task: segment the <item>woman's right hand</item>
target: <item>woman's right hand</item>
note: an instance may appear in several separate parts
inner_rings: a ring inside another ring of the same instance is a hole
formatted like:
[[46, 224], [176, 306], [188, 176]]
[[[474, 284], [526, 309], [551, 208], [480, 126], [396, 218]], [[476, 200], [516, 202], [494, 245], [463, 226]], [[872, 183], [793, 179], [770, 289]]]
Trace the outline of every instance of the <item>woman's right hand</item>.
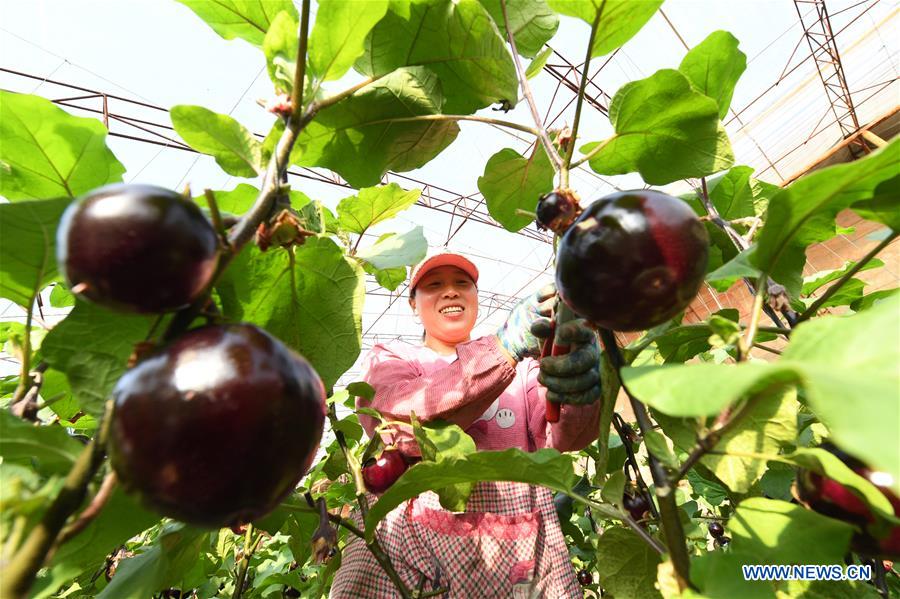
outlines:
[[539, 321], [547, 320], [552, 312], [556, 295], [555, 285], [551, 283], [520, 301], [511, 311], [506, 321], [498, 330], [496, 334], [502, 348], [506, 350], [516, 361], [520, 361], [527, 357], [539, 357], [542, 349], [542, 340], [532, 333], [532, 325]]

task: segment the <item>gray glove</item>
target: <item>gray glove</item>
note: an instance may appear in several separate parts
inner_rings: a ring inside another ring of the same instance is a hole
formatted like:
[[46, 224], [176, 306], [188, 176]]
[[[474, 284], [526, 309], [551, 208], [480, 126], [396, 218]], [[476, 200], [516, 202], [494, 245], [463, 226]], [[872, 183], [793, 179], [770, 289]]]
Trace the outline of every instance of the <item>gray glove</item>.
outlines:
[[[595, 403], [601, 396], [600, 365], [600, 348], [596, 332], [588, 326], [585, 320], [579, 319], [567, 322], [560, 326], [556, 338], [557, 344], [569, 346], [569, 353], [557, 356], [546, 356], [541, 358], [538, 380], [547, 390], [547, 399], [558, 403], [583, 405]], [[533, 324], [532, 332], [535, 336], [546, 338], [552, 334], [552, 328], [549, 319], [540, 319]]]
[[541, 340], [532, 333], [532, 325], [539, 320], [550, 315], [553, 308], [556, 292], [555, 285], [549, 284], [533, 294], [528, 296], [519, 302], [510, 313], [506, 321], [498, 330], [496, 334], [502, 346], [519, 362], [527, 357], [540, 357], [542, 345]]

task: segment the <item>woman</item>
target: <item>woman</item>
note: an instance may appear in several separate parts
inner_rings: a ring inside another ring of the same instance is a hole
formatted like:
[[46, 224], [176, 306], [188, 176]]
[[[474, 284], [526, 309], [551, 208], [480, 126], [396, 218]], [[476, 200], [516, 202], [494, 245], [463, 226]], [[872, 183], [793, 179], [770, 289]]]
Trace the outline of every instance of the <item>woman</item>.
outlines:
[[[479, 450], [499, 450], [517, 447], [530, 452], [547, 446], [566, 452], [581, 449], [597, 438], [599, 421], [599, 350], [594, 333], [580, 321], [570, 322], [560, 331], [571, 348], [569, 355], [536, 361], [543, 340], [531, 332], [549, 335], [549, 313], [556, 290], [546, 288], [519, 303], [497, 333], [472, 340], [470, 336], [478, 315], [477, 267], [460, 254], [441, 253], [424, 260], [411, 272], [409, 304], [426, 329], [421, 346], [396, 342], [373, 347], [364, 364], [365, 380], [376, 389], [372, 401], [359, 400], [358, 407], [373, 407], [388, 419], [408, 422], [411, 411], [423, 422], [445, 420], [461, 426], [474, 440]], [[581, 597], [549, 489], [520, 483], [484, 482], [476, 484], [463, 514], [442, 510], [436, 495], [430, 491], [397, 507], [379, 524], [378, 539], [409, 589], [449, 589], [443, 597]], [[397, 597], [398, 591], [360, 540], [353, 538], [346, 547], [332, 587], [331, 597]], [[408, 426], [381, 435], [409, 458], [421, 455]], [[548, 424], [545, 418], [546, 395], [563, 404], [558, 423]], [[370, 437], [378, 423], [371, 417], [359, 417]]]

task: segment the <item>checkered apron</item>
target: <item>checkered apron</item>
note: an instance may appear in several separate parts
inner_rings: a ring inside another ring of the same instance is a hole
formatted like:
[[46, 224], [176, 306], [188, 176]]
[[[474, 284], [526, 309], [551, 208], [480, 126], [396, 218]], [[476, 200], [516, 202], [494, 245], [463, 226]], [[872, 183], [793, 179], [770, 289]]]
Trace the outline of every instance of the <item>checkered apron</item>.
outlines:
[[[443, 510], [435, 493], [427, 492], [398, 506], [379, 524], [377, 536], [380, 544], [390, 557], [396, 571], [410, 589], [422, 588], [427, 591], [442, 588], [449, 589], [441, 597], [448, 599], [490, 598], [517, 599], [582, 597], [561, 531], [550, 491], [544, 488], [520, 483], [500, 482], [477, 483], [464, 512], [456, 513]], [[335, 576], [330, 597], [337, 599], [362, 598], [385, 599], [399, 596], [398, 591], [360, 539], [354, 537], [343, 550], [341, 567]], [[354, 512], [352, 518], [362, 527], [358, 513]]]

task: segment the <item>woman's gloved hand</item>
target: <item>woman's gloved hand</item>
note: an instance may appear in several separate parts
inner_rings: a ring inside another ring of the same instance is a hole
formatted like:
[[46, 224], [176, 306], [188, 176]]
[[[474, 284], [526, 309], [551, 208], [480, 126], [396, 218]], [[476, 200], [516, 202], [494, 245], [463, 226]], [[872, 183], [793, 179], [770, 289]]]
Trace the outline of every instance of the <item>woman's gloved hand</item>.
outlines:
[[[564, 323], [559, 328], [556, 339], [558, 345], [569, 345], [569, 352], [563, 355], [541, 357], [538, 380], [547, 390], [547, 399], [558, 403], [582, 405], [595, 403], [601, 396], [600, 365], [600, 348], [596, 332], [588, 326], [585, 320], [579, 319]], [[542, 319], [534, 322], [531, 332], [538, 337], [548, 338], [552, 330], [549, 319]]]
[[532, 325], [537, 321], [549, 317], [552, 311], [556, 294], [555, 285], [549, 284], [535, 293], [520, 301], [510, 313], [506, 321], [498, 330], [496, 334], [502, 346], [516, 361], [520, 361], [527, 357], [540, 357], [542, 341], [532, 333]]

